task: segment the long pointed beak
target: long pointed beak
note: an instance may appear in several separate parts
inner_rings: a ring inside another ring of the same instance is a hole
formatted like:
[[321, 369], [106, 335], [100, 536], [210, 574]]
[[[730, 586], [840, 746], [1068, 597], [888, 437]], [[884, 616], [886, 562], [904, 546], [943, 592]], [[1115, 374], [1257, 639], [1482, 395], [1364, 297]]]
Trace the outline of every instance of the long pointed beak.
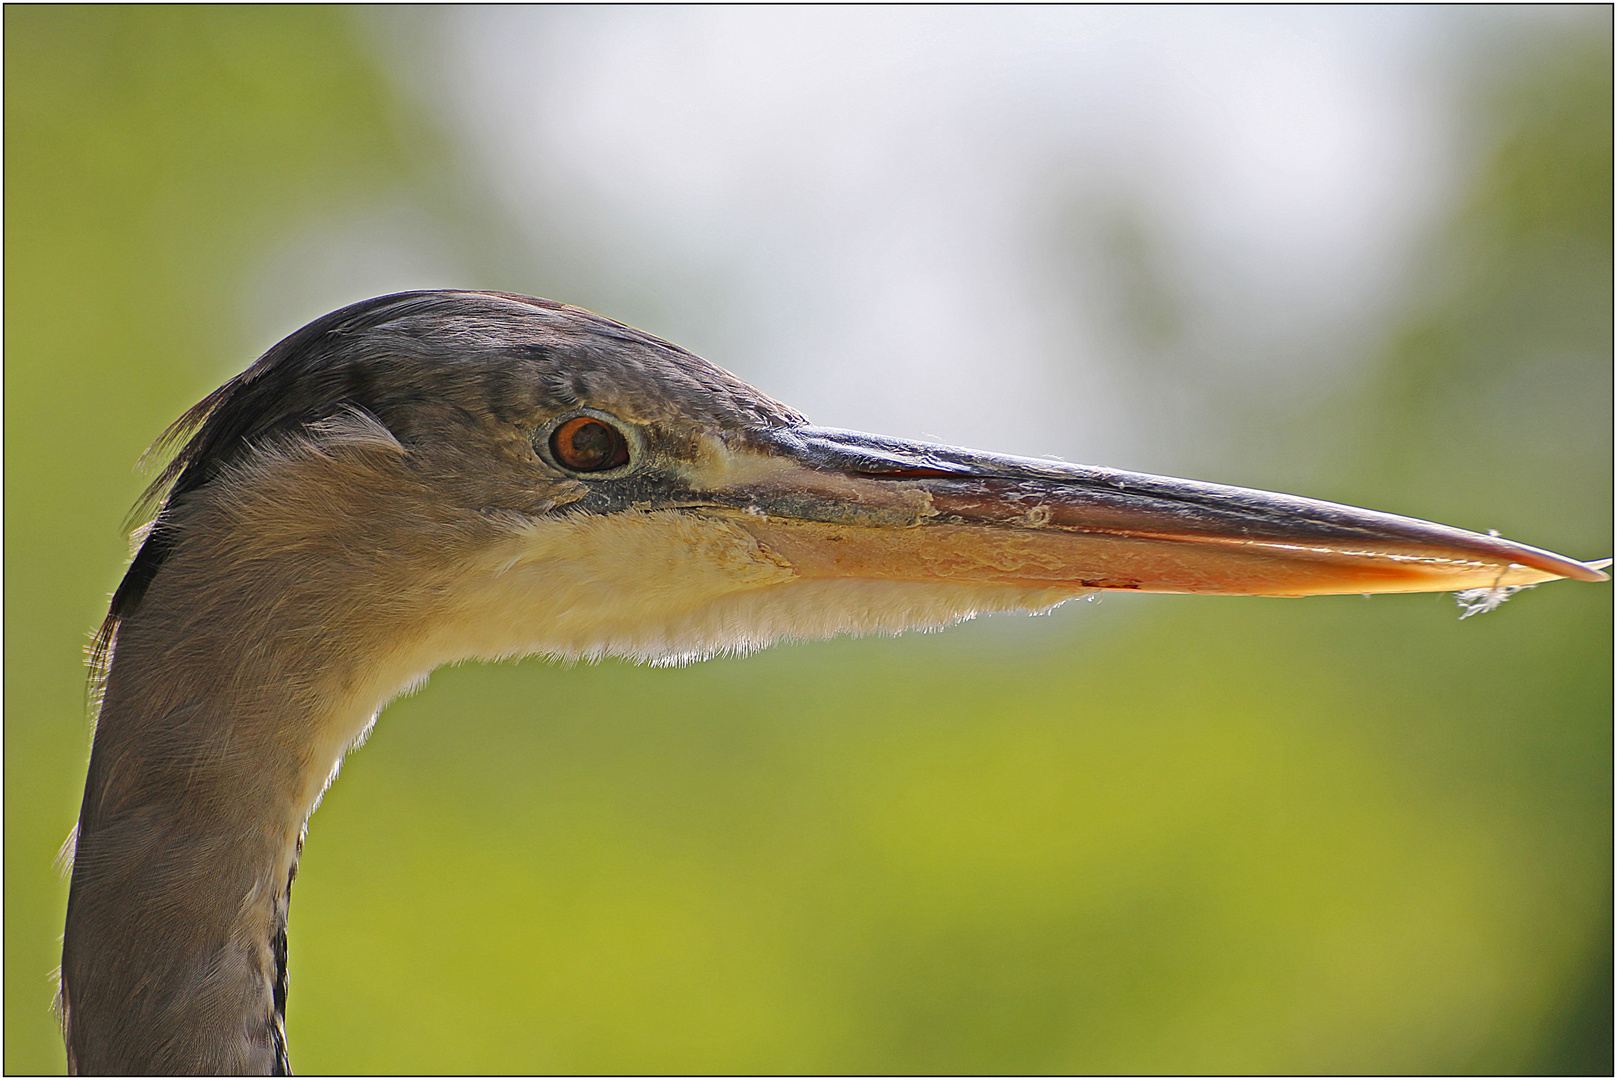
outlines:
[[1282, 596], [1458, 590], [1528, 585], [1560, 578], [1606, 581], [1599, 567], [1500, 538], [1409, 518], [1276, 493], [1043, 460], [1012, 457], [825, 428], [799, 427], [753, 433], [754, 453], [723, 482], [721, 504], [742, 511], [735, 519], [768, 550], [808, 577], [851, 577], [933, 581], [990, 581], [1084, 592], [1097, 589]]

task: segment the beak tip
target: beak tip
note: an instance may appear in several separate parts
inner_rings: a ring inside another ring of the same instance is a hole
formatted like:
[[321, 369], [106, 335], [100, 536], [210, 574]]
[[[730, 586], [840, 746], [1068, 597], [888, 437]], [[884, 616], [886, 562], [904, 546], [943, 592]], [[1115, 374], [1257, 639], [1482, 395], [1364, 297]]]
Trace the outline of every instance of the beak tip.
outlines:
[[1602, 582], [1610, 580], [1610, 576], [1604, 572], [1612, 566], [1613, 558], [1600, 559], [1582, 564], [1590, 574], [1584, 580], [1595, 582]]
[[1604, 571], [1612, 565], [1612, 559], [1594, 560], [1585, 562], [1536, 548], [1529, 548], [1524, 545], [1512, 545], [1515, 549], [1512, 553], [1511, 564], [1546, 575], [1542, 580], [1552, 580], [1560, 578], [1596, 583], [1608, 581], [1610, 576]]

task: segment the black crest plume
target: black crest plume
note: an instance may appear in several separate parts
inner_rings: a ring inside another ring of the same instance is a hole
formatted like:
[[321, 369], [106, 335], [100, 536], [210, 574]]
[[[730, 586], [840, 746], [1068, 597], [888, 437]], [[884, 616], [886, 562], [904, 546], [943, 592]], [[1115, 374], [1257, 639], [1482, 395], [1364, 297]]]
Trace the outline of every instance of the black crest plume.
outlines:
[[356, 335], [404, 318], [465, 309], [480, 299], [512, 301], [558, 312], [567, 306], [548, 300], [507, 293], [433, 290], [397, 293], [357, 302], [315, 320], [273, 346], [251, 366], [195, 404], [155, 441], [146, 455], [159, 454], [184, 440], [171, 460], [141, 496], [131, 516], [135, 518], [158, 506], [138, 549], [111, 600], [109, 612], [94, 640], [91, 659], [93, 678], [103, 677], [120, 620], [133, 612], [178, 539], [169, 515], [176, 501], [207, 484], [254, 446], [273, 436], [302, 428], [351, 408], [375, 413], [376, 388], [368, 366], [348, 362], [348, 345]]

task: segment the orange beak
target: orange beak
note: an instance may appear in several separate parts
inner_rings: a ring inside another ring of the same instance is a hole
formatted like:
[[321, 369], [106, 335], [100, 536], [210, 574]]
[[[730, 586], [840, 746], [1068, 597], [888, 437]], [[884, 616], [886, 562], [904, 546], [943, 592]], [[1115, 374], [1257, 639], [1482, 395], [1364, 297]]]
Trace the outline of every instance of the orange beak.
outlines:
[[738, 524], [805, 577], [842, 577], [942, 582], [996, 582], [1082, 593], [1098, 589], [1275, 596], [1464, 590], [1529, 585], [1560, 578], [1604, 582], [1601, 564], [1586, 563], [1512, 541], [1410, 518], [1275, 493], [1043, 460], [1018, 458], [829, 429], [802, 427], [751, 433], [752, 465], [685, 504], [738, 508]]

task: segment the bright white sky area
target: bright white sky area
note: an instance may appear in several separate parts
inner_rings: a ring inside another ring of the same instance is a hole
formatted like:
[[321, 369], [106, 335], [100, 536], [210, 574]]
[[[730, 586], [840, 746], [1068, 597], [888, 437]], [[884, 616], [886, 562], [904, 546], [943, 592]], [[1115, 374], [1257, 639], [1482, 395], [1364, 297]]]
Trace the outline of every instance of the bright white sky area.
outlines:
[[344, 300], [396, 288], [463, 284], [544, 293], [644, 327], [730, 368], [824, 424], [1142, 469], [1184, 468], [1221, 420], [1199, 389], [1213, 382], [1271, 396], [1277, 408], [1312, 402], [1344, 386], [1422, 281], [1420, 256], [1454, 207], [1470, 148], [1458, 106], [1464, 43], [1506, 18], [1532, 22], [1536, 15], [1409, 7], [901, 7], [458, 7], [410, 13], [375, 8], [364, 21], [390, 71], [447, 131], [465, 189], [530, 258], [520, 280], [496, 279], [428, 212], [407, 205], [361, 208], [346, 222], [320, 222], [272, 262], [265, 275], [284, 286], [272, 338]]

